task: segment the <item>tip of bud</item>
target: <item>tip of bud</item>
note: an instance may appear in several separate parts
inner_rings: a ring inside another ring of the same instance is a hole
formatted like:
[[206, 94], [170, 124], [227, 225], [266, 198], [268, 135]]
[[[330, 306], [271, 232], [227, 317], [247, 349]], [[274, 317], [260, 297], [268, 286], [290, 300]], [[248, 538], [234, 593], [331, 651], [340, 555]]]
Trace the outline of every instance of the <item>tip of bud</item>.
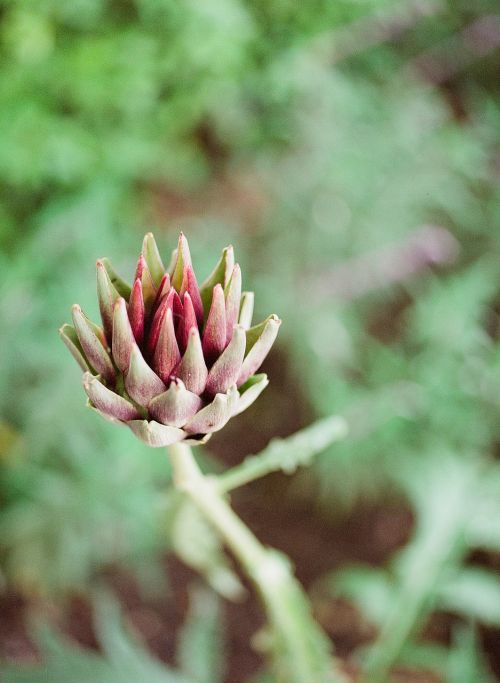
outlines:
[[139, 256], [136, 269], [135, 279], [142, 279], [142, 275], [144, 270], [146, 266], [146, 261], [142, 252]]
[[233, 332], [238, 334], [241, 335], [245, 335], [246, 337], [246, 332], [244, 327], [243, 326], [239, 324], [235, 324], [233, 327]]
[[81, 313], [82, 311], [82, 310], [79, 304], [75, 303], [76, 304], [73, 304], [71, 308], [72, 312], [77, 313]]
[[91, 372], [84, 372], [82, 376], [82, 383], [85, 388], [89, 388], [95, 379], [90, 373]]
[[186, 250], [186, 248], [190, 248], [188, 246], [188, 241], [186, 236], [184, 232], [180, 231], [178, 239], [178, 249], [181, 250]]
[[185, 390], [185, 386], [183, 381], [179, 378], [175, 376], [172, 376], [171, 381], [170, 387], [172, 387], [174, 391], [180, 392], [183, 390]]
[[114, 305], [114, 310], [116, 310], [122, 307], [126, 309], [126, 302], [124, 298], [122, 297], [118, 297], [115, 302]]

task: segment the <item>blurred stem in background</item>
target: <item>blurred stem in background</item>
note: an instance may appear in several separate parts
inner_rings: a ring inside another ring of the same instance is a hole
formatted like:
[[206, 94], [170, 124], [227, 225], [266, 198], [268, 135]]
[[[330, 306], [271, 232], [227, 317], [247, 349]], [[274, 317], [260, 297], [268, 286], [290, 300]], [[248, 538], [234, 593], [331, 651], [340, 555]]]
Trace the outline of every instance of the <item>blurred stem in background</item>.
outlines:
[[202, 474], [189, 446], [179, 443], [168, 447], [175, 487], [189, 497], [204, 516], [215, 528], [242, 566], [244, 570], [257, 589], [263, 602], [272, 632], [271, 648], [277, 656], [274, 661], [279, 662], [277, 673], [278, 679], [284, 683], [344, 683], [346, 679], [341, 672], [335, 659], [331, 656], [329, 640], [312, 618], [308, 600], [297, 580], [293, 577], [288, 560], [275, 550], [265, 548], [231, 508], [219, 490], [215, 479]]
[[446, 482], [446, 489], [441, 486], [441, 497], [440, 514], [436, 514], [432, 504], [426, 505], [426, 496], [422, 496], [420, 523], [413, 542], [407, 548], [404, 560], [400, 560], [399, 572], [402, 578], [401, 584], [383, 623], [378, 638], [368, 651], [360, 683], [384, 683], [388, 680], [391, 668], [398, 662], [405, 646], [409, 643], [432, 609], [436, 607], [438, 591], [445, 575], [449, 579], [460, 566], [467, 547], [465, 542], [467, 521], [472, 517], [471, 502], [475, 478], [473, 472], [465, 468], [466, 475], [461, 471], [450, 470]]
[[269, 474], [280, 470], [286, 474], [292, 474], [300, 466], [310, 465], [314, 456], [336, 441], [343, 439], [347, 434], [348, 428], [346, 420], [339, 416], [331, 416], [321, 420], [285, 439], [273, 439], [269, 445], [257, 455], [249, 456], [240, 464], [221, 474], [217, 477], [218, 489], [221, 493], [225, 493]]

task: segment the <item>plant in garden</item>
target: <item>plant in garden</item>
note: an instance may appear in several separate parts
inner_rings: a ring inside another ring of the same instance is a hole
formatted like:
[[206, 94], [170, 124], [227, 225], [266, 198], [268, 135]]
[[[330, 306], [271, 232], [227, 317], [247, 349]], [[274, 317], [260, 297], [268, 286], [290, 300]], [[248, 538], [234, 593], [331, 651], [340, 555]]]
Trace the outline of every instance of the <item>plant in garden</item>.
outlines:
[[73, 308], [73, 326], [65, 325], [60, 330], [61, 337], [83, 370], [83, 384], [91, 408], [110, 421], [128, 426], [143, 442], [153, 447], [168, 446], [175, 487], [186, 494], [239, 560], [261, 596], [271, 629], [270, 649], [274, 652], [277, 678], [284, 683], [339, 683], [345, 679], [330, 651], [329, 641], [311, 617], [309, 602], [291, 572], [287, 558], [263, 546], [230, 507], [224, 496], [230, 489], [277, 469], [292, 470], [346, 431], [340, 419], [323, 420], [304, 435], [297, 435], [284, 450], [272, 443], [269, 451], [249, 460], [220, 478], [203, 476], [189, 448], [206, 442], [213, 432], [221, 429], [232, 416], [242, 413], [268, 385], [266, 374], [255, 375], [275, 340], [281, 322], [274, 314], [252, 328], [253, 293], [241, 291], [241, 272], [234, 260], [232, 247], [226, 248], [210, 276], [198, 287], [186, 237], [182, 234], [166, 270], [151, 232], [145, 236], [132, 287], [119, 277], [105, 257], [97, 262], [97, 288], [102, 327], [88, 319], [77, 304]]

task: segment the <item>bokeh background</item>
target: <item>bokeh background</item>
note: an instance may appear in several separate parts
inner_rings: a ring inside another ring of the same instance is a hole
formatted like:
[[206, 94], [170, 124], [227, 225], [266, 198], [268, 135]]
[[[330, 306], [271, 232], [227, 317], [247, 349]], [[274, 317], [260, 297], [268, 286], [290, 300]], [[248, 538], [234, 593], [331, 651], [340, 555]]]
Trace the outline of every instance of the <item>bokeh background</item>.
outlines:
[[273, 682], [252, 637], [263, 624], [256, 598], [231, 603], [241, 586], [229, 559], [170, 492], [168, 467], [163, 452], [145, 448], [129, 434], [85, 411], [78, 370], [56, 334], [75, 301], [96, 318], [94, 261], [105, 254], [130, 279], [144, 232], [152, 229], [165, 256], [174, 247], [180, 228], [187, 234], [197, 271], [203, 280], [225, 245], [232, 242], [245, 276], [245, 288], [256, 290], [257, 318], [276, 311], [284, 321], [277, 346], [264, 365], [272, 383], [257, 404], [213, 438], [201, 457], [206, 468], [220, 469], [325, 415], [345, 415], [351, 434], [293, 477], [276, 475], [234, 493], [233, 504], [262, 540], [288, 553], [312, 599], [316, 615], [344, 661], [357, 662], [389, 616], [414, 610], [414, 627], [398, 653], [399, 681], [493, 682], [500, 673], [500, 509], [499, 418], [500, 16], [496, 0], [313, 0], [303, 3], [285, 0], [1, 0], [0, 5], [0, 619], [0, 680], [10, 683], [106, 683], [136, 681], [210, 683]]

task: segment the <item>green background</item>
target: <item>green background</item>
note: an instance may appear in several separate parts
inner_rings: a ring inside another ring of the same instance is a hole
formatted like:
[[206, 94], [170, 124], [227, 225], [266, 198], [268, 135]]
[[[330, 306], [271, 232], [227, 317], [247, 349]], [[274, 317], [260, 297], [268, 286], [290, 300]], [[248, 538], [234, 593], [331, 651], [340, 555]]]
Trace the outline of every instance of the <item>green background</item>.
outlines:
[[[178, 530], [164, 454], [145, 448], [127, 432], [102, 422], [85, 409], [78, 370], [56, 334], [75, 301], [96, 319], [94, 260], [105, 255], [130, 280], [144, 232], [153, 230], [166, 262], [181, 228], [188, 236], [199, 280], [205, 277], [225, 245], [232, 242], [244, 274], [244, 288], [255, 290], [257, 319], [275, 311], [284, 320], [276, 350], [265, 364], [272, 383], [258, 403], [209, 444], [203, 457], [207, 467], [219, 468], [214, 454], [229, 464], [321, 416], [339, 413], [348, 417], [351, 435], [286, 484], [279, 478], [244, 495], [259, 509], [261, 527], [278, 512], [282, 491], [291, 509], [314, 510], [316, 528], [332, 529], [314, 552], [331, 557], [347, 527], [358, 549], [311, 576], [318, 614], [352, 604], [374, 629], [404, 597], [409, 570], [421, 589], [422, 624], [434, 609], [455, 614], [443, 644], [424, 656], [418, 640], [407, 643], [407, 666], [431, 669], [452, 683], [492, 681], [491, 645], [500, 628], [500, 468], [498, 464], [500, 147], [499, 70], [500, 16], [494, 0], [409, 2], [254, 0], [1, 0], [0, 13], [0, 585], [5, 603], [19, 595], [27, 622], [33, 606], [47, 618], [75, 595], [90, 596], [111, 567], [132, 574], [146, 592], [160, 593], [170, 579], [161, 562], [165, 550], [198, 543], [194, 521]], [[194, 655], [180, 656], [180, 669], [194, 683], [219, 682], [227, 651], [215, 596], [196, 590], [191, 603], [191, 623], [207, 626], [203, 633], [184, 625], [183, 647], [205, 657], [219, 651], [221, 663], [189, 670]], [[33, 653], [12, 645], [15, 634], [0, 647], [9, 681], [45, 680], [16, 664]], [[289, 552], [298, 565], [308, 550], [299, 536], [286, 542], [277, 533], [271, 541]], [[197, 567], [230, 583], [219, 549]], [[394, 521], [362, 532], [354, 521], [362, 514]], [[79, 681], [76, 664], [51, 674], [53, 683]], [[92, 681], [127, 680], [105, 665]], [[341, 654], [361, 657], [360, 638]], [[102, 619], [114, 619], [114, 604], [103, 602]], [[143, 680], [155, 680], [153, 670], [139, 669]], [[362, 552], [368, 537], [376, 551]], [[356, 559], [379, 567], [355, 567]], [[439, 546], [428, 539], [439, 530]]]

